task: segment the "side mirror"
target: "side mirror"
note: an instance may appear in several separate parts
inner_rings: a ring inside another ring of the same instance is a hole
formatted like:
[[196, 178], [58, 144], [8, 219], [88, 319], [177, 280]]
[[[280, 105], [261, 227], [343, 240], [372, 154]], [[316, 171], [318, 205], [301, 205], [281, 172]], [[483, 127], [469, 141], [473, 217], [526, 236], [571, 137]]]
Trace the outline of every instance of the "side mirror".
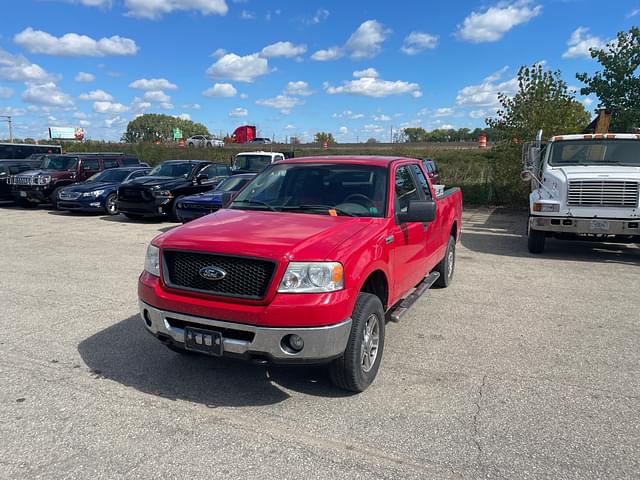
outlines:
[[209, 178], [208, 174], [198, 174], [196, 177], [196, 182], [199, 184], [209, 179]]
[[434, 221], [436, 217], [436, 203], [432, 200], [411, 200], [408, 205], [407, 212], [398, 212], [397, 217], [399, 223], [421, 222], [426, 223]]
[[226, 208], [233, 200], [236, 196], [238, 192], [224, 192], [221, 197], [222, 203], [222, 208]]

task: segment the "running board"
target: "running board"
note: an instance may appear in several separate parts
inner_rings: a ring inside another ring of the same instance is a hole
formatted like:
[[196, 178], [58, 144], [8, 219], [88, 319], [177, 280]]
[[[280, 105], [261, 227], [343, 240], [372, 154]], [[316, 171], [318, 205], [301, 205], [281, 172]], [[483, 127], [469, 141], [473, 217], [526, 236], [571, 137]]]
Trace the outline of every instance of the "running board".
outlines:
[[393, 307], [389, 314], [390, 320], [394, 322], [399, 322], [401, 318], [411, 307], [437, 280], [440, 276], [439, 272], [434, 271], [427, 275], [411, 294], [401, 301], [397, 306]]

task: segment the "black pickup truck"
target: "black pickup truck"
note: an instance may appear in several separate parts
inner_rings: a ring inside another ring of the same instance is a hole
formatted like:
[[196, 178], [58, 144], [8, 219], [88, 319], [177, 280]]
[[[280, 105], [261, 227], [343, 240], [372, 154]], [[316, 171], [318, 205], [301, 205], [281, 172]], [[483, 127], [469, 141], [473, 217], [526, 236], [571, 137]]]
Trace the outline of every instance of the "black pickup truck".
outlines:
[[118, 188], [117, 201], [117, 209], [128, 218], [159, 217], [167, 216], [177, 222], [176, 201], [181, 197], [210, 190], [231, 173], [227, 166], [199, 160], [168, 160], [153, 168], [147, 176], [141, 177], [124, 184]]

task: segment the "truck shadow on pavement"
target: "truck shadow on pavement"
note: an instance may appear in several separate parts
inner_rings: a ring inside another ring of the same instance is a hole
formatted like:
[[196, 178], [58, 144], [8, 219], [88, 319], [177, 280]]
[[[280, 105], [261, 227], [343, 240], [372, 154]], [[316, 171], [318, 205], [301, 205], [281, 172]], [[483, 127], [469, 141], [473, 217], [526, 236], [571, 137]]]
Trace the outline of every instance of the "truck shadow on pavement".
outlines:
[[477, 217], [473, 216], [464, 223], [463, 230], [460, 240], [463, 246], [472, 251], [485, 254], [503, 256], [584, 262], [611, 263], [636, 266], [640, 266], [640, 248], [632, 244], [610, 243], [587, 241], [560, 240], [551, 238], [547, 239], [545, 250], [542, 254], [532, 254], [528, 252], [526, 230], [527, 214], [522, 212], [515, 212], [496, 210], [487, 216]]
[[287, 389], [315, 396], [334, 397], [350, 396], [348, 392], [339, 391], [330, 384], [325, 368], [321, 366], [269, 366], [222, 358], [214, 358], [202, 355], [183, 355], [172, 352], [146, 332], [139, 315], [135, 315], [89, 337], [79, 344], [78, 351], [95, 378], [112, 380], [146, 393], [174, 400], [184, 400], [213, 407], [226, 406], [261, 406], [279, 403], [290, 397]]

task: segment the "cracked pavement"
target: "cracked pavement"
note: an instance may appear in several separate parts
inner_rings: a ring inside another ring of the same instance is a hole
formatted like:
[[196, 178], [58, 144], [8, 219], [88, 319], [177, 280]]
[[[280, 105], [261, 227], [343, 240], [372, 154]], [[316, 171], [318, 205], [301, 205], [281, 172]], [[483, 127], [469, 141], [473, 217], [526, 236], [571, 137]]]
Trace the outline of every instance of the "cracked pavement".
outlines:
[[210, 358], [177, 356], [146, 334], [137, 315], [136, 282], [148, 241], [173, 224], [0, 207], [0, 292], [4, 309], [0, 352], [0, 479], [88, 478], [316, 478], [320, 479], [397, 478], [635, 479], [640, 477], [640, 296], [640, 248], [634, 246], [550, 241], [545, 255], [533, 256], [526, 251], [525, 214], [477, 209], [467, 209], [454, 282], [449, 289], [429, 291], [398, 324], [389, 323], [383, 362], [377, 381], [362, 395], [347, 395], [331, 387], [324, 369], [317, 367], [269, 367]]

